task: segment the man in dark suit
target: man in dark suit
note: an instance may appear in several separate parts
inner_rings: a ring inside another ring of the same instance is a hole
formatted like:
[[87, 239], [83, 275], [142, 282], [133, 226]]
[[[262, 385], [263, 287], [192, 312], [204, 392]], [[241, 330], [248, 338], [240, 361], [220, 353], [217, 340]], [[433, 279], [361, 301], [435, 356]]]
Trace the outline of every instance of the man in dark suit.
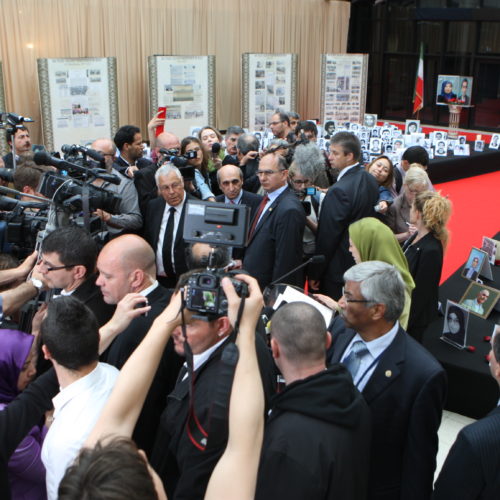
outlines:
[[126, 125], [119, 128], [114, 137], [114, 142], [121, 155], [115, 161], [114, 168], [124, 175], [130, 178], [134, 179], [134, 172], [151, 164], [152, 162], [143, 157], [144, 149], [142, 136], [139, 128], [133, 125]]
[[96, 274], [95, 270], [98, 251], [96, 243], [87, 231], [75, 226], [67, 226], [53, 230], [43, 241], [40, 263], [34, 268], [41, 276], [47, 287], [52, 290], [60, 289], [60, 295], [72, 295], [82, 301], [95, 315], [100, 326], [106, 323], [113, 314], [115, 307], [105, 302], [99, 288], [96, 284]]
[[176, 167], [170, 164], [165, 164], [156, 171], [155, 178], [161, 196], [149, 201], [146, 211], [144, 230], [144, 237], [152, 247], [156, 254], [157, 277], [161, 284], [168, 288], [174, 288], [180, 275], [187, 271], [186, 257], [185, 253], [186, 245], [183, 238], [184, 221], [187, 202], [192, 197], [185, 192], [182, 174]]
[[217, 196], [215, 201], [230, 204], [243, 204], [250, 207], [250, 220], [252, 220], [262, 200], [262, 196], [243, 190], [243, 174], [240, 168], [233, 165], [226, 165], [217, 170], [217, 178], [219, 186], [223, 194]]
[[[451, 498], [473, 500], [473, 499], [496, 500], [500, 495], [500, 406], [498, 406], [485, 417], [463, 428], [460, 432], [446, 459], [435, 485], [433, 500], [447, 500]], [[496, 381], [500, 386], [500, 328], [496, 327], [496, 333], [491, 340], [492, 348], [489, 355], [490, 371]]]
[[468, 279], [470, 279], [474, 281], [478, 278], [479, 274], [479, 258], [475, 256], [472, 260], [471, 265], [467, 268], [464, 269], [463, 276]]
[[370, 261], [353, 266], [344, 274], [345, 282], [344, 292], [339, 302], [341, 313], [331, 325], [333, 341], [328, 355], [331, 362], [343, 362], [352, 374], [353, 380], [371, 409], [372, 421], [371, 467], [368, 490], [368, 500], [425, 500], [431, 496], [438, 444], [437, 432], [440, 424], [446, 391], [446, 373], [433, 356], [403, 330], [397, 321], [403, 309], [405, 285], [399, 273], [392, 265], [377, 261]]
[[[257, 173], [266, 194], [261, 203], [257, 212], [251, 222], [247, 246], [242, 267], [258, 280], [260, 287], [263, 289], [273, 281], [284, 275], [302, 263], [302, 242], [306, 219], [305, 211], [298, 198], [288, 186], [288, 166], [283, 157], [278, 154], [271, 153], [266, 155], [261, 159]], [[289, 284], [302, 286], [302, 272], [298, 271], [287, 277], [284, 281]]]
[[[115, 338], [116, 332], [109, 333], [113, 328], [113, 320], [101, 329], [101, 337], [108, 337], [107, 344], [100, 349], [110, 346], [103, 352], [102, 360], [120, 369], [144, 337], [154, 320], [163, 310], [169, 302], [171, 294], [155, 280], [156, 270], [154, 252], [145, 240], [135, 235], [122, 235], [112, 240], [104, 246], [99, 255], [97, 265], [99, 273], [97, 284], [101, 289], [105, 301], [109, 304], [117, 304], [130, 293], [137, 293], [144, 296], [144, 300], [151, 308], [146, 315], [142, 315], [132, 320], [128, 326]], [[135, 429], [133, 437], [139, 447], [148, 453], [151, 451], [160, 415], [166, 404], [166, 396], [174, 386], [182, 361], [174, 352], [172, 340], [170, 341], [164, 351], [162, 358]]]
[[374, 208], [378, 200], [378, 186], [374, 177], [364, 170], [358, 163], [361, 153], [361, 146], [359, 140], [354, 134], [346, 132], [339, 132], [332, 137], [330, 144], [330, 163], [332, 167], [340, 172], [335, 183], [329, 190], [323, 202], [319, 219], [316, 241], [316, 254], [325, 256], [325, 262], [310, 268], [310, 286], [335, 299], [339, 298], [341, 294], [343, 273], [355, 263], [349, 251], [348, 225], [362, 218], [374, 215]]

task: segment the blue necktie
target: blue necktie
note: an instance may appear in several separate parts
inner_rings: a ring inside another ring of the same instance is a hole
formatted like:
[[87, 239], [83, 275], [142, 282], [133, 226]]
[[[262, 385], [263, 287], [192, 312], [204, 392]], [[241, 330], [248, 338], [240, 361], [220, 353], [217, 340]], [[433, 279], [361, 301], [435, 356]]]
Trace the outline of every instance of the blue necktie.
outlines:
[[343, 363], [351, 374], [354, 381], [360, 366], [362, 358], [369, 352], [364, 342], [359, 339], [352, 344], [350, 354], [344, 359]]

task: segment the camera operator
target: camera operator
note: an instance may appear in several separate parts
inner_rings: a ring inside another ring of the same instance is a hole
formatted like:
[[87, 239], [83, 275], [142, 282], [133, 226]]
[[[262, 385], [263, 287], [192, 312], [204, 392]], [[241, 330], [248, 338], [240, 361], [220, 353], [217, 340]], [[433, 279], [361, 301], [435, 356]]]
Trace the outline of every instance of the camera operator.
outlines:
[[146, 212], [144, 228], [144, 237], [155, 251], [158, 281], [167, 288], [174, 288], [180, 275], [187, 271], [185, 252], [186, 244], [183, 238], [184, 221], [186, 209], [186, 201], [194, 198], [185, 191], [183, 176], [178, 168], [167, 162], [156, 171], [155, 178], [160, 197], [149, 201]]
[[[160, 425], [151, 458], [151, 464], [162, 480], [169, 498], [179, 498], [194, 499], [203, 498], [211, 473], [224, 450], [227, 438], [227, 408], [219, 417], [224, 421], [214, 426], [210, 416], [215, 413], [214, 400], [218, 399], [220, 388], [220, 372], [225, 364], [222, 354], [226, 346], [235, 339], [233, 328], [227, 312], [223, 315], [207, 315], [197, 312], [186, 317], [185, 338], [180, 326], [172, 332], [176, 353], [188, 357], [186, 342], [192, 353], [193, 370], [188, 369], [186, 362], [180, 373], [175, 387], [169, 397], [169, 402], [160, 419]], [[266, 397], [274, 395], [275, 379], [275, 371], [270, 354], [261, 337], [256, 335], [255, 341], [260, 372]], [[186, 432], [186, 427], [191, 430], [192, 424], [209, 431], [206, 447], [202, 452], [194, 434]], [[189, 279], [189, 275], [184, 275], [180, 281], [181, 286]]]
[[[45, 196], [37, 191], [42, 175], [46, 172], [54, 170], [52, 167], [46, 166], [38, 165], [33, 161], [27, 158], [21, 158], [17, 164], [17, 167], [13, 174], [13, 178], [14, 188], [20, 192], [45, 198]], [[21, 201], [34, 201], [33, 198], [26, 196], [21, 196]]]
[[[23, 125], [18, 125], [15, 130], [13, 135], [10, 130], [7, 133], [7, 142], [12, 149], [12, 142], [14, 139], [14, 143], [16, 154], [16, 162], [22, 157], [31, 152], [32, 145], [29, 132], [27, 128]], [[2, 157], [6, 168], [14, 169], [13, 157], [13, 153], [11, 152]]]
[[113, 237], [126, 232], [139, 231], [142, 227], [142, 216], [139, 207], [137, 191], [132, 180], [128, 178], [117, 170], [113, 168], [113, 162], [116, 152], [116, 148], [111, 140], [107, 138], [100, 138], [92, 143], [91, 148], [100, 153], [104, 156], [106, 169], [109, 174], [113, 174], [119, 177], [120, 181], [118, 185], [110, 183], [98, 178], [93, 181], [94, 185], [115, 193], [121, 197], [118, 214], [113, 215], [102, 209], [97, 209], [94, 213], [106, 224], [106, 228]]

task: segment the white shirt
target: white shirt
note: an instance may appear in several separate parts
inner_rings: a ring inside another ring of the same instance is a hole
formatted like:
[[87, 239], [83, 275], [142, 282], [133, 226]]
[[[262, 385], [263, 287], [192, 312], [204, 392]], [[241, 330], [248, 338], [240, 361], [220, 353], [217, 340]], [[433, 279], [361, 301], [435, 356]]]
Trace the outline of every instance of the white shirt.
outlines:
[[159, 286], [159, 284], [157, 280], [153, 280], [155, 281], [148, 287], [139, 292], [138, 293], [145, 297], [146, 297]]
[[166, 203], [165, 205], [161, 225], [160, 225], [158, 242], [156, 250], [156, 257], [157, 275], [162, 276], [166, 276], [166, 275], [163, 263], [163, 243], [167, 224], [170, 213], [170, 207], [175, 209], [174, 216], [174, 222], [173, 237], [170, 257], [174, 271], [175, 271], [174, 251], [176, 236], [182, 212], [184, 204], [186, 201], [186, 194], [185, 191], [183, 200], [179, 205], [172, 207]]
[[350, 170], [355, 167], [359, 167], [359, 163], [356, 163], [356, 164], [349, 166], [340, 171], [337, 178], [337, 182]]
[[357, 332], [346, 349], [341, 359], [342, 363], [350, 353], [352, 345], [357, 341], [362, 341], [368, 350], [368, 353], [363, 356], [361, 360], [360, 365], [355, 377], [354, 383], [360, 392], [363, 390], [373, 373], [378, 364], [379, 359], [381, 355], [393, 341], [399, 329], [399, 323], [397, 320], [393, 327], [385, 334], [380, 337], [369, 342], [365, 342]]
[[286, 183], [285, 185], [281, 187], [270, 193], [266, 193], [269, 199], [269, 200], [266, 204], [258, 220], [257, 225], [257, 227], [259, 223], [263, 216], [272, 204], [279, 196], [283, 191], [289, 187]]
[[119, 372], [114, 366], [99, 362], [93, 371], [63, 389], [53, 398], [54, 412], [54, 419], [43, 444], [41, 457], [46, 469], [46, 481], [48, 500], [57, 500], [58, 486], [67, 468], [76, 457], [85, 440], [93, 428], [113, 388]]
[[242, 191], [241, 189], [239, 194], [235, 199], [231, 200], [225, 196], [225, 203], [228, 204], [239, 204], [241, 203], [241, 199], [243, 194], [243, 189]]

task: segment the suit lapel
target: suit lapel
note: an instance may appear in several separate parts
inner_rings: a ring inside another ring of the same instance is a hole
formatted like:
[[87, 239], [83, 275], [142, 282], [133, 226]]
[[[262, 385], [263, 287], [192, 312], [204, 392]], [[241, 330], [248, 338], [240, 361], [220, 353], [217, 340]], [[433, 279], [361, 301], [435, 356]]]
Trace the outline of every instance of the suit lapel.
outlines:
[[367, 403], [370, 404], [374, 399], [397, 379], [401, 372], [401, 366], [404, 362], [405, 358], [406, 344], [405, 332], [400, 328], [393, 341], [387, 348], [382, 355], [372, 375], [362, 392]]
[[332, 327], [332, 337], [333, 351], [331, 359], [331, 363], [338, 363], [342, 357], [347, 347], [356, 333], [353, 330], [345, 328], [343, 321], [337, 317]]
[[155, 229], [155, 235], [153, 247], [155, 251], [158, 243], [162, 219], [166, 204], [165, 200], [162, 198], [158, 198], [159, 202], [156, 209], [151, 216], [154, 218], [153, 226]]
[[268, 219], [271, 217], [274, 211], [280, 202], [284, 195], [288, 190], [288, 188], [287, 188], [277, 197], [262, 216], [253, 233], [252, 237], [249, 241], [248, 243], [253, 240], [255, 236]]

